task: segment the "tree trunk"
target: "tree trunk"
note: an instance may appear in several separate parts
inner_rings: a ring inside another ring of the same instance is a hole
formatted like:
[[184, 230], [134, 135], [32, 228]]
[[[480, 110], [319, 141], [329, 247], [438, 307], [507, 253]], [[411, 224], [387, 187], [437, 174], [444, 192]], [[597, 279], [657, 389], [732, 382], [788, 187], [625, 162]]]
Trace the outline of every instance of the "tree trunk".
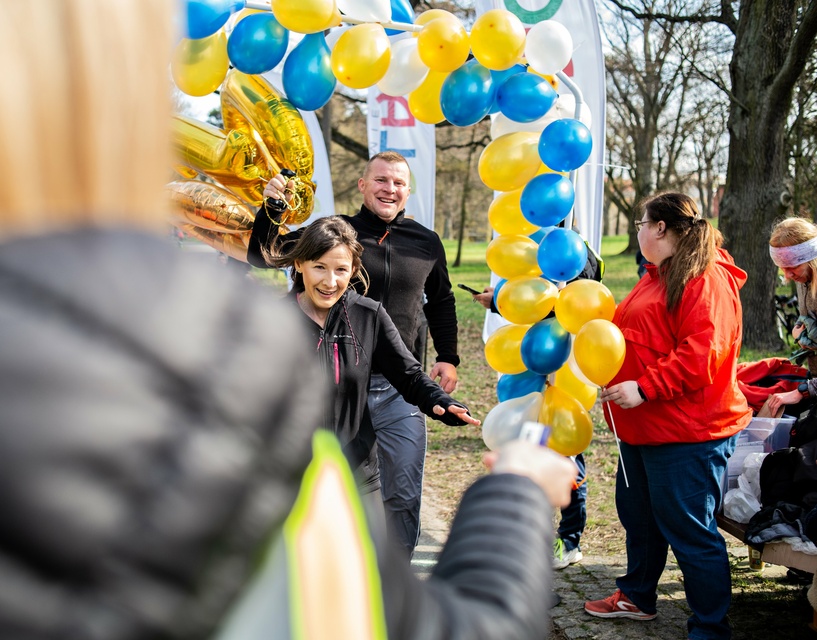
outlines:
[[744, 344], [748, 347], [763, 350], [779, 349], [781, 344], [775, 329], [773, 301], [777, 271], [769, 256], [767, 243], [773, 223], [788, 213], [791, 197], [788, 189], [787, 158], [785, 147], [785, 125], [791, 102], [792, 86], [782, 86], [775, 81], [783, 66], [792, 40], [793, 26], [792, 7], [788, 1], [743, 2], [730, 69], [732, 80], [732, 101], [729, 120], [730, 142], [726, 184], [720, 210], [721, 218], [720, 228], [726, 238], [726, 245], [740, 267], [747, 271], [750, 277], [741, 291], [744, 322]]

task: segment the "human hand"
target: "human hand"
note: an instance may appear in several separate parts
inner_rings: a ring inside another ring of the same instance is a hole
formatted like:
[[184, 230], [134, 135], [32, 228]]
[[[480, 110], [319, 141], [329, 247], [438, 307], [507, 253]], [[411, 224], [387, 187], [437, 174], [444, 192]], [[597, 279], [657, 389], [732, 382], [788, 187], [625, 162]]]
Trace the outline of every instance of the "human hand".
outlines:
[[792, 332], [792, 337], [797, 341], [805, 329], [805, 325], [801, 322], [799, 322], [793, 327]]
[[598, 398], [603, 402], [612, 402], [626, 409], [637, 407], [645, 401], [638, 392], [638, 383], [632, 379], [609, 387], [603, 388]]
[[431, 370], [429, 377], [436, 381], [439, 377], [439, 384], [446, 393], [451, 394], [456, 390], [458, 383], [457, 369], [453, 364], [444, 362], [437, 362]]
[[767, 406], [772, 417], [776, 417], [780, 408], [786, 405], [792, 405], [798, 403], [803, 397], [801, 393], [796, 389], [791, 391], [780, 393], [771, 394], [767, 400]]
[[474, 301], [477, 302], [487, 309], [490, 309], [493, 298], [494, 292], [494, 287], [485, 287], [482, 293], [478, 294], [472, 296]]
[[293, 198], [292, 191], [295, 185], [294, 181], [279, 173], [269, 180], [263, 191], [263, 196], [275, 200], [284, 200], [289, 201]]
[[[466, 423], [477, 426], [481, 425], [481, 421], [472, 417], [466, 408], [460, 405], [453, 404], [448, 407], [447, 411]], [[435, 415], [443, 415], [446, 413], [446, 409], [439, 405], [435, 405], [432, 410]]]
[[557, 507], [565, 507], [570, 504], [572, 490], [578, 471], [577, 466], [570, 459], [560, 455], [549, 449], [523, 440], [514, 440], [505, 444], [497, 451], [487, 452], [482, 459], [492, 473], [512, 473], [530, 478], [543, 490], [552, 506]]

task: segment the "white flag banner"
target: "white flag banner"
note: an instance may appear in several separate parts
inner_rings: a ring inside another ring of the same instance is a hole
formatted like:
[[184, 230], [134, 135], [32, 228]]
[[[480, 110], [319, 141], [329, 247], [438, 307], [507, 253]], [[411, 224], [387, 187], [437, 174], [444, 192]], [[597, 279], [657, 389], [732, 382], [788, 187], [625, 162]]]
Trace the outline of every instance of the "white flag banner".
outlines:
[[434, 215], [436, 160], [435, 126], [419, 122], [409, 110], [407, 98], [402, 96], [395, 97], [384, 94], [376, 87], [370, 87], [368, 91], [368, 144], [370, 157], [380, 152], [390, 150], [396, 151], [406, 157], [412, 174], [411, 195], [406, 204], [406, 215], [428, 228], [434, 231]]
[[[334, 195], [327, 150], [320, 125], [314, 111], [299, 110], [305, 122], [312, 141], [314, 170], [312, 179], [316, 184], [313, 212], [309, 219], [301, 225], [291, 225], [292, 229], [308, 224], [318, 218], [335, 215]], [[283, 89], [281, 74], [274, 70], [262, 75], [282, 96], [286, 95]]]
[[[477, 16], [491, 9], [505, 9], [512, 12], [527, 26], [546, 20], [554, 20], [564, 25], [570, 33], [574, 48], [572, 59], [563, 72], [577, 85], [590, 112], [590, 126], [593, 142], [592, 152], [586, 163], [578, 169], [575, 179], [575, 191], [574, 220], [580, 233], [594, 250], [600, 252], [602, 228], [602, 222], [606, 104], [605, 73], [598, 18], [593, 0], [572, 0], [568, 3], [561, 0], [475, 0]], [[571, 90], [561, 85], [558, 90], [560, 94], [567, 95]], [[579, 118], [586, 122], [586, 117]]]

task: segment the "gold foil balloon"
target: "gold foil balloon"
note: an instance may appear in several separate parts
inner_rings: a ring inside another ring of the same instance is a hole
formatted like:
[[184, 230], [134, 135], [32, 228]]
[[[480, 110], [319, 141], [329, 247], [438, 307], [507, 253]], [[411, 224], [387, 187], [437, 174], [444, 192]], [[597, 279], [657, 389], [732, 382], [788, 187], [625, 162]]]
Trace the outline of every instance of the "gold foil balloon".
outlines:
[[359, 24], [344, 32], [336, 42], [331, 54], [331, 65], [333, 73], [339, 82], [348, 87], [358, 89], [371, 87], [384, 77], [389, 68], [391, 57], [391, 46], [384, 28], [379, 24]]
[[194, 238], [235, 259], [243, 262], [247, 262], [247, 254], [250, 232], [238, 234], [229, 234], [221, 233], [186, 224], [179, 224], [178, 227], [187, 234]]
[[241, 233], [251, 231], [256, 213], [245, 203], [228, 191], [220, 187], [200, 181], [189, 180], [172, 182], [165, 186], [169, 193], [175, 215], [174, 225], [191, 224], [199, 228], [225, 233]]
[[540, 277], [523, 276], [510, 279], [502, 286], [497, 296], [497, 308], [504, 319], [516, 324], [533, 324], [545, 318], [553, 308], [559, 295], [559, 291], [554, 284]]
[[446, 120], [441, 108], [440, 99], [442, 84], [450, 73], [431, 70], [419, 87], [410, 93], [408, 97], [409, 110], [415, 118], [426, 124], [436, 124]]
[[178, 115], [173, 118], [172, 141], [180, 163], [212, 178], [231, 191], [235, 195], [252, 204], [259, 205], [263, 200], [263, 189], [272, 176], [269, 165], [257, 143], [245, 132], [234, 130], [226, 132], [210, 125], [185, 116]]
[[248, 75], [234, 69], [228, 74], [221, 91], [221, 100], [223, 120], [226, 128], [239, 130], [260, 138], [262, 145], [272, 159], [272, 175], [279, 173], [281, 168], [289, 169], [296, 173], [292, 207], [281, 220], [286, 224], [298, 224], [307, 220], [313, 211], [315, 186], [311, 179], [314, 169], [314, 154], [311, 138], [306, 125], [299, 111], [260, 76]]
[[596, 401], [598, 393], [596, 387], [586, 384], [575, 375], [570, 366], [569, 363], [565, 363], [554, 375], [554, 386], [564, 391], [579, 401], [582, 406], [588, 411], [592, 408]]
[[289, 30], [307, 34], [318, 32], [340, 24], [340, 15], [335, 0], [271, 0], [271, 10], [280, 24]]
[[521, 193], [523, 189], [517, 189], [513, 191], [498, 193], [490, 205], [488, 213], [489, 225], [500, 235], [514, 234], [519, 235], [530, 235], [540, 228], [527, 220], [522, 213], [520, 202]]
[[484, 348], [486, 360], [491, 368], [500, 373], [514, 374], [521, 373], [527, 369], [522, 361], [521, 350], [521, 342], [530, 326], [526, 325], [507, 325], [497, 328], [488, 338]]
[[174, 51], [171, 63], [171, 73], [176, 86], [183, 92], [191, 96], [199, 97], [207, 95], [216, 90], [224, 79], [229, 67], [229, 60], [227, 52], [227, 34], [222, 30], [210, 36], [198, 40], [182, 39]]
[[614, 297], [606, 286], [594, 280], [583, 279], [572, 282], [560, 291], [558, 300], [555, 305], [555, 313], [558, 321], [570, 333], [576, 334], [584, 324], [590, 320], [597, 319], [612, 320], [616, 309]]
[[478, 169], [480, 177], [487, 187], [496, 191], [511, 191], [522, 188], [536, 175], [542, 164], [538, 151], [540, 133], [530, 132], [513, 132], [499, 137], [490, 142], [481, 153], [478, 165]]
[[624, 361], [626, 346], [625, 339], [618, 327], [608, 320], [600, 319], [587, 321], [576, 334], [573, 347], [576, 362], [584, 375], [595, 384], [601, 387], [610, 382], [619, 371]]
[[471, 50], [478, 62], [490, 70], [507, 70], [519, 61], [525, 50], [526, 34], [524, 26], [519, 18], [510, 11], [503, 9], [493, 9], [484, 13], [475, 21], [471, 30], [470, 39]]
[[591, 418], [579, 401], [555, 386], [549, 386], [544, 393], [544, 399], [538, 421], [550, 427], [551, 431], [547, 446], [558, 453], [567, 456], [577, 455], [585, 450], [591, 442], [593, 433], [593, 427]]
[[509, 279], [522, 276], [537, 276], [541, 274], [537, 259], [539, 245], [531, 238], [521, 235], [503, 235], [495, 238], [491, 241], [486, 249], [486, 261], [490, 269], [501, 278]]

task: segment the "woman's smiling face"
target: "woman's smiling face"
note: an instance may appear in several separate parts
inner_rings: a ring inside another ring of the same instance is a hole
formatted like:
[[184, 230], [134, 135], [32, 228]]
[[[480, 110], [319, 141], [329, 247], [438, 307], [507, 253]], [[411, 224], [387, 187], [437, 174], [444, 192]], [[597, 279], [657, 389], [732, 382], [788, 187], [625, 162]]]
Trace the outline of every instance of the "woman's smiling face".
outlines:
[[337, 302], [346, 290], [354, 273], [352, 255], [351, 251], [347, 245], [338, 245], [325, 253], [316, 260], [296, 261], [295, 266], [302, 273], [304, 286], [304, 293], [316, 311], [328, 313], [329, 309]]

